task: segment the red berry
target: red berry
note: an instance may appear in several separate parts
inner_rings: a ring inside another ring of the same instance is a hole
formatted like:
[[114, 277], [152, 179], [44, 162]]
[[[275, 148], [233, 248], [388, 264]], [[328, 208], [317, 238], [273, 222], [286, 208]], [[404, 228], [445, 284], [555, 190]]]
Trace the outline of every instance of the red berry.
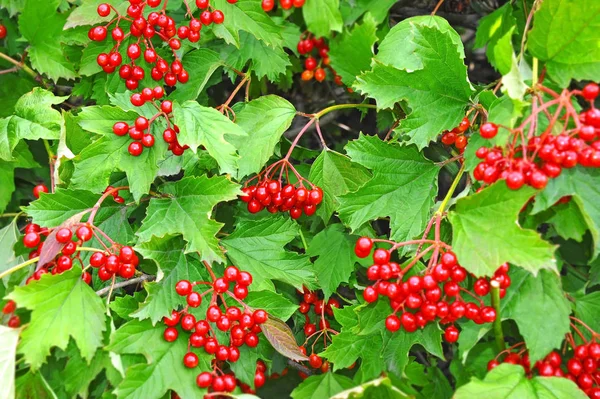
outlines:
[[358, 257], [363, 258], [367, 257], [371, 251], [373, 246], [373, 243], [371, 239], [367, 237], [362, 237], [358, 239], [355, 245], [355, 253]]
[[33, 189], [33, 194], [35, 198], [39, 198], [41, 192], [42, 193], [47, 193], [49, 192], [48, 187], [44, 184], [38, 184], [40, 185], [36, 185]]
[[181, 314], [175, 310], [173, 310], [170, 317], [163, 317], [163, 323], [166, 325], [171, 327], [176, 326], [179, 322], [181, 318]]
[[172, 102], [168, 100], [166, 100], [161, 103], [161, 110], [166, 113], [168, 114], [172, 112]]
[[3, 306], [2, 313], [5, 314], [9, 314], [13, 313], [16, 309], [16, 304], [14, 301], [10, 300]]
[[376, 301], [378, 297], [378, 292], [373, 287], [369, 286], [363, 291], [363, 297], [366, 302], [371, 303]]
[[390, 315], [386, 318], [385, 325], [386, 327], [389, 331], [394, 332], [400, 329], [401, 325], [400, 319], [395, 315]]
[[275, 2], [274, 0], [262, 0], [261, 5], [262, 9], [266, 12], [270, 12], [274, 8]]
[[262, 324], [266, 322], [268, 318], [268, 316], [267, 312], [261, 309], [254, 311], [253, 316], [254, 322], [257, 324]]
[[176, 328], [172, 327], [167, 327], [169, 328], [165, 329], [163, 336], [166, 341], [168, 342], [172, 342], [176, 340], [178, 336], [178, 332]]
[[175, 289], [178, 295], [182, 296], [186, 296], [192, 292], [193, 287], [191, 283], [187, 280], [180, 280], [176, 285]]
[[10, 317], [7, 323], [7, 326], [11, 328], [18, 328], [21, 324], [21, 322], [19, 316], [15, 315], [11, 316], [13, 317]]
[[199, 360], [197, 355], [195, 353], [189, 352], [185, 354], [183, 361], [184, 366], [188, 368], [195, 368], [198, 364]]
[[201, 296], [199, 293], [195, 292], [191, 292], [191, 293], [187, 295], [186, 301], [189, 306], [194, 308], [199, 306], [201, 303]]
[[76, 235], [80, 240], [84, 242], [89, 241], [92, 237], [92, 231], [89, 227], [85, 226], [80, 226], [76, 231]]
[[197, 385], [201, 388], [208, 388], [212, 383], [213, 377], [211, 373], [207, 372], [201, 372], [197, 377], [196, 381]]
[[142, 154], [143, 148], [142, 144], [138, 142], [132, 142], [128, 147], [128, 152], [133, 156], [138, 156]]
[[591, 101], [595, 100], [598, 95], [600, 92], [600, 88], [597, 84], [593, 83], [589, 83], [583, 88], [582, 93], [583, 97], [587, 100]]
[[28, 248], [32, 248], [37, 247], [40, 242], [40, 238], [39, 234], [34, 232], [29, 232], [31, 233], [28, 233], [24, 236], [23, 241], [24, 246]]
[[224, 22], [224, 16], [223, 12], [219, 10], [216, 10], [212, 12], [212, 19], [215, 24], [220, 24]]
[[487, 122], [480, 126], [480, 134], [483, 138], [488, 139], [495, 137], [498, 132], [498, 127], [495, 123]]
[[451, 326], [447, 327], [445, 331], [444, 332], [444, 339], [449, 343], [454, 343], [458, 340], [459, 336], [459, 331], [455, 326], [451, 325]]
[[309, 363], [311, 366], [312, 367], [316, 369], [321, 367], [323, 363], [323, 359], [314, 353], [309, 356]]
[[383, 265], [388, 263], [390, 259], [390, 252], [384, 249], [379, 248], [374, 251], [373, 256], [373, 260], [375, 264]]

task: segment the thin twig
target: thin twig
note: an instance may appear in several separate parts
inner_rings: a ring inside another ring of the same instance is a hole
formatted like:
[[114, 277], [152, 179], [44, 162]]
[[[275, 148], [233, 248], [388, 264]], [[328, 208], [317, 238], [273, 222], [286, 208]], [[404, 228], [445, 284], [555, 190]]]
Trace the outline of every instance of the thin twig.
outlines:
[[[122, 288], [131, 285], [148, 281], [153, 281], [156, 277], [152, 275], [148, 275], [144, 274], [142, 276], [124, 281], [114, 284], [112, 287], [114, 289]], [[97, 291], [96, 294], [102, 296], [108, 293], [111, 289], [111, 286], [108, 286]]]

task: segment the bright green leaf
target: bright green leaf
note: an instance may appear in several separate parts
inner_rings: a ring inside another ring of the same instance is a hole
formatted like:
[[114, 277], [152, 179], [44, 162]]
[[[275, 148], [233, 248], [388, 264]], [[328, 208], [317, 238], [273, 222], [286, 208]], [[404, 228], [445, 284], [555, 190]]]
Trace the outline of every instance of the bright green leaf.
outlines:
[[354, 270], [355, 259], [353, 250], [354, 246], [354, 238], [346, 233], [344, 227], [340, 224], [332, 224], [320, 232], [314, 237], [309, 246], [308, 255], [317, 258], [314, 262], [313, 268], [319, 285], [323, 291], [325, 299], [329, 298], [331, 294], [335, 293], [338, 286], [344, 282], [348, 282], [351, 274]]
[[181, 305], [185, 305], [185, 298], [177, 294], [174, 288], [177, 282], [181, 280], [196, 281], [201, 281], [204, 277], [198, 272], [204, 268], [197, 259], [193, 259], [181, 250], [186, 245], [181, 237], [166, 236], [161, 238], [153, 237], [148, 241], [135, 246], [135, 250], [146, 258], [153, 259], [159, 268], [159, 281], [147, 284], [146, 288], [148, 292], [147, 298], [137, 311], [133, 312], [130, 316], [140, 319], [150, 318], [153, 324], [160, 320], [165, 316], [170, 315], [172, 310], [177, 308]]
[[294, 399], [315, 399], [330, 398], [338, 393], [355, 386], [354, 382], [348, 377], [329, 372], [319, 375], [313, 375], [306, 379], [293, 390], [290, 395]]
[[339, 197], [340, 205], [339, 216], [353, 230], [374, 219], [390, 216], [391, 239], [401, 241], [411, 239], [422, 232], [428, 220], [437, 190], [437, 176], [439, 169], [434, 163], [428, 160], [413, 146], [403, 146], [387, 143], [375, 136], [361, 136], [347, 145], [346, 150], [353, 161], [373, 170], [373, 178], [356, 191]]
[[523, 229], [517, 224], [517, 217], [520, 210], [530, 197], [536, 192], [528, 186], [514, 192], [507, 188], [503, 181], [487, 188], [476, 194], [458, 200], [455, 209], [449, 216], [453, 229], [453, 239], [452, 246], [462, 266], [472, 273], [478, 276], [491, 276], [500, 265], [506, 262], [517, 265], [535, 274], [542, 269], [547, 269], [556, 272], [556, 262], [553, 257], [554, 247], [549, 243], [544, 241], [537, 232]]
[[262, 309], [266, 311], [271, 315], [276, 317], [284, 321], [288, 320], [292, 315], [298, 309], [298, 305], [292, 302], [283, 295], [270, 291], [265, 290], [263, 291], [250, 291], [244, 302], [250, 307], [254, 309]]
[[244, 131], [248, 132], [248, 136], [232, 136], [230, 141], [238, 150], [240, 157], [238, 161], [239, 170], [236, 177], [240, 178], [254, 173], [258, 173], [273, 154], [276, 146], [283, 134], [289, 127], [295, 115], [296, 111], [293, 105], [283, 98], [273, 95], [266, 95], [245, 104], [241, 110], [236, 112], [236, 122]]
[[244, 130], [214, 108], [205, 107], [200, 105], [194, 101], [188, 101], [180, 105], [176, 102], [173, 107], [174, 121], [180, 128], [180, 132], [178, 136], [178, 140], [181, 145], [189, 145], [191, 150], [195, 152], [200, 145], [204, 146], [211, 156], [218, 162], [221, 172], [234, 174], [237, 168], [238, 156], [236, 152], [236, 148], [226, 139], [225, 135], [233, 135], [246, 138], [247, 134]]
[[334, 151], [324, 150], [314, 161], [310, 169], [309, 179], [312, 183], [323, 189], [323, 201], [317, 209], [317, 214], [327, 223], [334, 211], [338, 210], [339, 204], [339, 197], [350, 192], [358, 190], [362, 185], [368, 181], [371, 175], [367, 169], [357, 163], [353, 163], [348, 157]]
[[488, 399], [583, 399], [588, 397], [579, 389], [576, 384], [566, 378], [556, 377], [540, 377], [528, 378], [523, 367], [519, 365], [502, 364], [487, 374], [484, 380], [479, 380], [475, 378], [469, 383], [459, 388], [454, 395], [453, 399], [471, 399], [484, 396]]
[[600, 73], [600, 50], [597, 33], [600, 28], [600, 3], [595, 0], [566, 1], [558, 0], [547, 0], [540, 4], [539, 10], [535, 12], [533, 22], [533, 29], [529, 32], [527, 46], [532, 55], [545, 63], [549, 76], [563, 87], [568, 86], [570, 79], [584, 80], [584, 79], [596, 81]]
[[163, 185], [163, 191], [167, 198], [155, 198], [151, 200], [141, 227], [136, 233], [142, 242], [149, 242], [153, 236], [162, 237], [168, 234], [181, 234], [188, 243], [184, 252], [199, 252], [203, 260], [211, 261], [224, 259], [216, 235], [223, 225], [210, 218], [213, 207], [220, 202], [235, 199], [240, 192], [238, 186], [224, 177], [215, 177], [209, 178], [205, 175], [199, 178], [193, 177], [188, 177], [176, 182]]
[[96, 294], [81, 278], [81, 269], [77, 267], [73, 268], [60, 274], [54, 275], [47, 274], [33, 284], [18, 287], [8, 296], [22, 307], [32, 310], [31, 321], [22, 332], [18, 352], [23, 354], [33, 370], [37, 370], [44, 362], [53, 347], [66, 349], [70, 336], [74, 339], [81, 352], [82, 357], [90, 361], [93, 357], [98, 347], [102, 346], [102, 333], [106, 328], [104, 310], [104, 306], [101, 299]]
[[300, 290], [303, 285], [310, 288], [315, 286], [315, 278], [312, 270], [312, 266], [307, 256], [287, 251], [283, 247], [299, 235], [299, 227], [294, 221], [283, 216], [271, 216], [252, 221], [245, 221], [238, 223], [234, 232], [221, 241], [227, 252], [228, 258], [242, 270], [250, 272], [254, 278], [252, 289], [267, 289], [271, 287], [270, 280], [277, 280], [294, 286]]
[[170, 99], [182, 102], [189, 100], [195, 100], [200, 94], [213, 74], [223, 65], [218, 53], [209, 49], [203, 48], [187, 53], [182, 59], [182, 62], [189, 74], [189, 80], [184, 84], [178, 84], [175, 91], [169, 95]]
[[302, 8], [302, 12], [304, 19], [309, 31], [318, 37], [329, 37], [333, 31], [341, 32], [343, 25], [342, 17], [339, 8], [339, 0], [307, 0]]
[[341, 76], [342, 80], [347, 86], [351, 86], [360, 74], [369, 70], [373, 53], [373, 46], [377, 42], [376, 29], [376, 24], [372, 17], [366, 17], [362, 24], [355, 26], [352, 31], [337, 37], [332, 44], [329, 54], [332, 66], [335, 70], [337, 74]]

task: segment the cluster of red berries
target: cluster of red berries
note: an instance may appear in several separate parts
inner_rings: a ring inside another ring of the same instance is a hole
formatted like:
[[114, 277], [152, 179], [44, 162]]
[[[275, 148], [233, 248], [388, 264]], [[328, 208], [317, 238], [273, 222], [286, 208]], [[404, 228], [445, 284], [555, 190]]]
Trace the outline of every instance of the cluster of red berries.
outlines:
[[[279, 0], [279, 6], [284, 10], [289, 10], [293, 8], [300, 8], [304, 5], [306, 0]], [[275, 0], [262, 0], [261, 5], [262, 9], [266, 12], [269, 12], [273, 10], [275, 6]]]
[[[75, 260], [79, 261], [83, 268], [83, 262], [77, 249], [85, 242], [90, 241], [93, 235], [92, 226], [84, 224], [75, 227], [75, 236], [70, 228], [57, 228], [54, 238], [58, 243], [63, 245], [60, 252], [55, 259], [43, 265], [27, 279], [26, 283], [40, 279], [42, 275], [48, 273], [57, 274], [71, 269]], [[118, 255], [111, 253], [109, 248], [106, 252], [95, 252], [90, 258], [90, 265], [98, 270], [98, 277], [105, 282], [116, 274], [127, 279], [134, 276], [136, 267], [139, 263], [139, 259], [131, 247], [127, 246], [121, 246]], [[54, 230], [48, 229], [41, 229], [39, 225], [31, 223], [25, 227], [24, 245], [32, 250], [29, 255], [30, 260], [40, 255], [44, 243], [40, 238], [49, 236]], [[86, 283], [91, 284], [91, 274], [85, 271], [82, 274], [82, 278]]]
[[244, 187], [242, 190], [245, 195], [241, 196], [241, 200], [247, 203], [247, 208], [250, 213], [258, 213], [266, 207], [270, 213], [283, 212], [288, 212], [293, 219], [297, 219], [301, 216], [303, 212], [308, 216], [313, 215], [316, 211], [317, 206], [323, 201], [323, 193], [322, 189], [311, 184], [312, 189], [308, 190], [302, 185], [302, 181], [298, 182], [299, 188], [289, 183], [282, 187], [281, 181], [275, 180], [265, 179], [255, 185]]
[[301, 35], [301, 36], [297, 46], [298, 53], [304, 58], [304, 70], [302, 73], [301, 77], [303, 81], [311, 81], [313, 78], [319, 82], [325, 81], [327, 75], [325, 69], [329, 68], [334, 78], [334, 82], [338, 85], [342, 85], [341, 78], [330, 65], [330, 59], [328, 55], [329, 47], [326, 43], [324, 38], [315, 38], [309, 33]]
[[[413, 332], [437, 320], [442, 324], [451, 324], [445, 329], [444, 337], [447, 342], [452, 343], [458, 341], [459, 331], [452, 323], [462, 318], [473, 320], [476, 324], [491, 323], [496, 319], [496, 312], [493, 307], [485, 306], [481, 298], [491, 292], [490, 281], [494, 280], [499, 283], [501, 296], [505, 295], [505, 290], [511, 283], [508, 274], [509, 267], [507, 263], [500, 267], [492, 279], [479, 278], [474, 283], [472, 292], [459, 285], [468, 278], [468, 272], [458, 264], [457, 256], [451, 250], [443, 253], [439, 264], [422, 276], [414, 275], [403, 280], [405, 274], [398, 263], [390, 261], [391, 253], [387, 250], [379, 248], [373, 252], [373, 265], [367, 269], [367, 278], [375, 283], [363, 290], [363, 297], [367, 303], [375, 303], [380, 295], [388, 298], [393, 312], [386, 320], [386, 328], [393, 333], [402, 327], [408, 332]], [[356, 243], [355, 252], [358, 257], [365, 258], [370, 254], [373, 247], [373, 241], [367, 237], [362, 237]], [[466, 293], [478, 302], [465, 302], [460, 293]], [[395, 314], [402, 309], [400, 317]]]
[[114, 187], [110, 186], [107, 186], [103, 193], [105, 193], [111, 191], [112, 191], [110, 195], [113, 197], [114, 201], [120, 204], [123, 204], [125, 201], [123, 197], [119, 196], [119, 190], [115, 190]]
[[[209, 0], [196, 0], [196, 5], [202, 10], [199, 19], [192, 18], [187, 25], [176, 26], [174, 19], [166, 14], [165, 8], [147, 13], [146, 6], [153, 8], [158, 7], [163, 0], [130, 0], [126, 15], [122, 15], [111, 5], [107, 3], [100, 4], [97, 9], [97, 13], [102, 17], [107, 17], [114, 11], [115, 17], [104, 25], [96, 26], [90, 29], [88, 35], [91, 40], [102, 41], [106, 39], [110, 26], [115, 25], [111, 30], [111, 36], [116, 46], [108, 53], [101, 53], [97, 58], [97, 62], [106, 73], [112, 73], [119, 66], [119, 76], [126, 81], [127, 89], [135, 90], [145, 75], [145, 70], [136, 64], [136, 60], [142, 56], [142, 46], [144, 47], [143, 56], [145, 62], [151, 65], [151, 77], [157, 81], [163, 79], [166, 85], [173, 86], [178, 82], [185, 83], [189, 80], [189, 76], [176, 53], [181, 47], [181, 41], [186, 39], [193, 43], [200, 41], [200, 32], [203, 26], [207, 26], [213, 23], [220, 24], [224, 21], [224, 14], [219, 10], [209, 11]], [[173, 54], [174, 60], [170, 65], [168, 61], [158, 55], [151, 40], [156, 37], [168, 44]], [[123, 59], [119, 49], [124, 40], [131, 36], [138, 38], [135, 42], [128, 45], [126, 53], [131, 62], [122, 65]], [[124, 21], [129, 24], [128, 32], [119, 27], [119, 23]], [[236, 3], [238, 0], [228, 0], [229, 3]]]
[[14, 314], [16, 308], [16, 304], [13, 300], [8, 300], [2, 309], [2, 318], [8, 317], [7, 326], [13, 328], [17, 328], [21, 325], [21, 321], [18, 315]]
[[7, 31], [6, 27], [2, 24], [0, 24], [0, 40], [5, 38], [7, 35]]
[[[563, 168], [572, 168], [579, 164], [585, 167], [600, 168], [600, 110], [594, 107], [593, 101], [598, 95], [600, 88], [595, 83], [590, 83], [581, 91], [581, 95], [591, 104], [591, 108], [575, 116], [578, 120], [574, 120], [576, 127], [568, 130], [571, 115], [567, 113], [563, 131], [558, 135], [552, 135], [552, 125], [540, 136], [534, 136], [518, 144], [510, 143], [507, 148], [496, 147], [490, 148], [482, 147], [477, 150], [476, 155], [481, 161], [474, 170], [473, 174], [476, 179], [486, 184], [491, 184], [498, 180], [505, 180], [508, 187], [514, 191], [526, 184], [538, 189], [543, 189], [547, 184], [550, 178], [557, 178], [561, 173]], [[487, 139], [493, 138], [498, 132], [499, 126], [488, 121], [480, 126], [480, 135]], [[516, 130], [513, 134], [520, 133]]]
[[[244, 305], [245, 311], [235, 306], [227, 307], [225, 303], [217, 304], [217, 297], [226, 294], [234, 298], [239, 302], [248, 295], [248, 287], [252, 282], [252, 277], [250, 273], [238, 270], [235, 266], [230, 266], [225, 269], [223, 277], [214, 279], [213, 283], [207, 282], [192, 282], [185, 280], [177, 282], [175, 289], [178, 294], [186, 297], [187, 306], [181, 311], [173, 310], [171, 316], [162, 320], [167, 327], [164, 332], [164, 339], [169, 342], [175, 341], [180, 336], [176, 326], [180, 325], [181, 329], [191, 333], [188, 339], [190, 347], [197, 348], [203, 348], [205, 352], [214, 356], [215, 371], [211, 372], [202, 372], [197, 377], [196, 384], [202, 388], [210, 388], [215, 392], [225, 391], [230, 392], [238, 385], [233, 374], [223, 374], [217, 363], [222, 362], [236, 362], [240, 356], [239, 347], [243, 345], [250, 347], [257, 347], [259, 340], [258, 334], [262, 331], [260, 325], [266, 322], [268, 318], [267, 312], [261, 309], [252, 311]], [[212, 293], [212, 298], [206, 314], [206, 319], [198, 319], [187, 309], [200, 307], [202, 296]], [[190, 351], [184, 356], [183, 363], [187, 368], [195, 368], [199, 363], [198, 357], [194, 352]], [[218, 331], [229, 334], [229, 344], [225, 345], [217, 340], [215, 326]], [[194, 287], [207, 285], [211, 287], [202, 293], [194, 291]], [[229, 291], [231, 284], [235, 285], [233, 292]], [[217, 372], [224, 375], [219, 376]]]
[[[339, 308], [340, 304], [338, 300], [334, 298], [329, 298], [326, 302], [322, 299], [319, 298], [318, 292], [308, 290], [305, 286], [302, 291], [296, 291], [302, 298], [299, 307], [299, 312], [305, 315], [305, 319], [304, 332], [307, 338], [311, 336], [317, 332], [317, 323], [319, 326], [319, 330], [330, 328], [330, 322], [323, 316], [333, 317], [333, 308]], [[311, 321], [310, 314], [311, 309], [312, 309], [316, 318], [314, 323]]]
[[460, 153], [463, 153], [465, 148], [468, 143], [468, 137], [464, 133], [470, 128], [470, 123], [469, 119], [465, 116], [458, 126], [449, 131], [443, 132], [441, 138], [442, 143], [448, 146], [454, 145], [458, 149]]
[[130, 138], [134, 141], [129, 144], [128, 151], [132, 156], [140, 156], [144, 147], [151, 148], [155, 143], [155, 138], [151, 131], [151, 125], [158, 117], [164, 117], [168, 126], [163, 132], [163, 140], [169, 144], [168, 148], [174, 155], [179, 156], [189, 147], [180, 145], [177, 139], [179, 129], [175, 124], [171, 129], [171, 116], [173, 105], [170, 100], [162, 100], [159, 107], [155, 102], [164, 96], [164, 90], [160, 85], [153, 89], [145, 88], [139, 93], [132, 94], [130, 100], [133, 106], [139, 107], [150, 101], [157, 108], [158, 112], [152, 118], [148, 119], [143, 116], [139, 116], [131, 127], [127, 122], [116, 122], [113, 126], [113, 133], [119, 136], [124, 136], [128, 134]]
[[[77, 260], [83, 265], [80, 255], [76, 248], [84, 242], [89, 241], [92, 237], [92, 229], [85, 224], [78, 227], [75, 235], [76, 241], [72, 241], [73, 235], [70, 229], [62, 228], [57, 231], [55, 238], [60, 244], [64, 244], [61, 251], [55, 259], [43, 265], [37, 270], [26, 280], [26, 284], [40, 279], [42, 275], [47, 273], [58, 274], [71, 269], [73, 265], [73, 261]], [[47, 237], [54, 231], [51, 229], [43, 229], [37, 224], [30, 223], [25, 226], [23, 241], [24, 246], [33, 250], [29, 254], [29, 260], [38, 257], [42, 251], [44, 242], [41, 237]], [[82, 272], [82, 279], [89, 284], [91, 283], [91, 274], [87, 272]]]
[[528, 378], [532, 378], [535, 374], [545, 377], [561, 377], [569, 379], [575, 383], [592, 399], [600, 399], [600, 344], [592, 340], [591, 342], [574, 347], [572, 355], [568, 360], [555, 351], [551, 352], [542, 360], [536, 362], [532, 369], [526, 349], [518, 352], [505, 351], [501, 353], [487, 364], [488, 371], [493, 369], [501, 364], [499, 358], [503, 358], [501, 363], [519, 365], [524, 368]]

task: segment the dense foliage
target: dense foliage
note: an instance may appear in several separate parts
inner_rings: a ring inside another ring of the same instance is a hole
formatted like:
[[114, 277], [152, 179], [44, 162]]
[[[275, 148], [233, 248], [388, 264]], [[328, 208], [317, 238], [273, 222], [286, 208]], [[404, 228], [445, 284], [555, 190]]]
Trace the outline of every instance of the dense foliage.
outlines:
[[512, 398], [600, 399], [600, 110], [594, 104], [600, 101], [600, 1], [594, 0], [477, 1], [305, 0], [0, 0], [0, 383], [0, 398], [116, 398], [120, 399], [205, 398]]

